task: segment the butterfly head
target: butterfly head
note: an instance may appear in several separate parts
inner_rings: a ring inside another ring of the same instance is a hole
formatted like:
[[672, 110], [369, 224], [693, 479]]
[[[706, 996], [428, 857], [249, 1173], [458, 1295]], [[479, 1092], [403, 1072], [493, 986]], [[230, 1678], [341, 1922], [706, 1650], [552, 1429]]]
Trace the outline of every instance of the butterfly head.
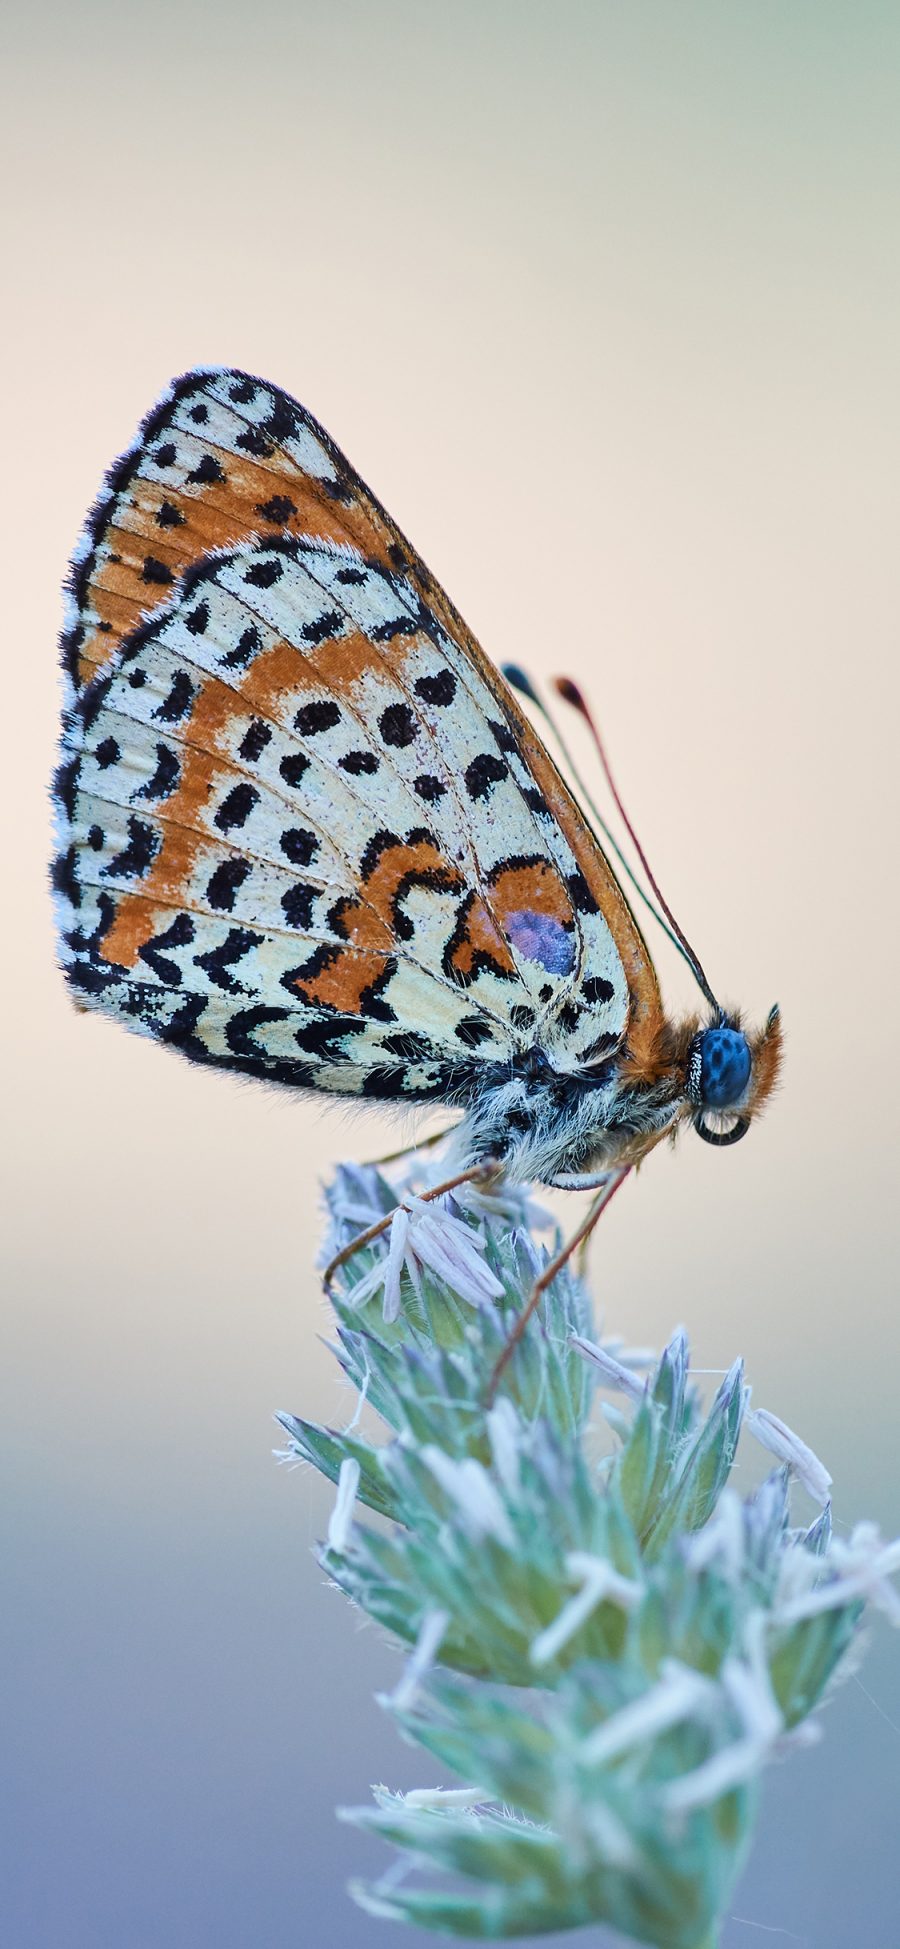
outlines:
[[746, 1133], [753, 1117], [763, 1106], [776, 1083], [781, 1057], [781, 1030], [778, 1006], [772, 1008], [763, 1030], [748, 1036], [737, 1017], [721, 1015], [709, 1026], [695, 1034], [689, 1046], [686, 1073], [686, 1093], [694, 1109], [694, 1127], [705, 1142], [723, 1147], [739, 1141]]

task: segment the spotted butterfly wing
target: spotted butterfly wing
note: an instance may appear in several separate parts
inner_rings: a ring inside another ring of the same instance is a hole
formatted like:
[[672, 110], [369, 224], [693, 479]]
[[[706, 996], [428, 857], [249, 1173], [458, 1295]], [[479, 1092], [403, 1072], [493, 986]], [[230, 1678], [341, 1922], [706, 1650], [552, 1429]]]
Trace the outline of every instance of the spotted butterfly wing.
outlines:
[[63, 966], [77, 999], [206, 1062], [303, 1088], [462, 1105], [470, 1155], [501, 1154], [516, 1175], [585, 1182], [585, 1169], [626, 1168], [684, 1117], [739, 1108], [741, 1130], [773, 1086], [780, 1049], [775, 1015], [752, 1044], [720, 1010], [706, 1032], [667, 1023], [648, 951], [612, 870], [529, 721], [427, 569], [321, 427], [283, 392], [238, 371], [197, 371], [174, 383], [109, 476], [73, 562], [63, 658], [73, 687], [56, 787], [61, 845], [54, 869]]

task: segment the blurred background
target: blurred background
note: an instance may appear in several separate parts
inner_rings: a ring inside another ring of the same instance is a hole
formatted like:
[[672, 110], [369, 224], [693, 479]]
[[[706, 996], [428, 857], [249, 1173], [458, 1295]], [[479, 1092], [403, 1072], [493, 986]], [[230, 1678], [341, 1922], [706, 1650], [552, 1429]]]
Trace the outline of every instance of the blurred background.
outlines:
[[[757, 1019], [778, 999], [789, 1039], [784, 1091], [746, 1145], [720, 1154], [692, 1140], [656, 1158], [604, 1221], [593, 1268], [609, 1330], [656, 1344], [684, 1320], [703, 1367], [745, 1355], [756, 1401], [794, 1424], [833, 1470], [838, 1523], [869, 1515], [900, 1531], [896, 1168], [897, 422], [900, 16], [891, 4], [456, 0], [456, 4], [81, 0], [78, 8], [35, 2], [7, 13], [1, 82], [5, 196], [2, 523], [8, 673], [3, 766], [4, 1407], [3, 1942], [17, 1949], [255, 1949], [263, 1940], [393, 1949], [425, 1938], [361, 1916], [344, 1893], [350, 1872], [378, 1872], [388, 1857], [333, 1818], [380, 1779], [405, 1788], [433, 1777], [425, 1756], [404, 1749], [371, 1698], [397, 1674], [397, 1655], [324, 1584], [310, 1551], [326, 1525], [331, 1493], [273, 1462], [275, 1408], [343, 1421], [351, 1406], [321, 1339], [328, 1322], [312, 1268], [321, 1174], [334, 1158], [376, 1156], [394, 1132], [374, 1111], [353, 1116], [209, 1075], [70, 1007], [56, 972], [46, 880], [61, 575], [102, 472], [171, 375], [198, 361], [237, 363], [290, 389], [325, 423], [440, 577], [492, 656], [577, 675], [596, 702], [625, 795], [661, 882], [716, 984]], [[879, 1621], [865, 1667], [826, 1711], [824, 1745], [769, 1775], [758, 1842], [725, 1932], [726, 1949], [774, 1938], [816, 1949], [896, 1945], [900, 1682], [897, 1641]], [[692, 1005], [689, 976], [661, 939], [657, 965], [672, 1005]]]

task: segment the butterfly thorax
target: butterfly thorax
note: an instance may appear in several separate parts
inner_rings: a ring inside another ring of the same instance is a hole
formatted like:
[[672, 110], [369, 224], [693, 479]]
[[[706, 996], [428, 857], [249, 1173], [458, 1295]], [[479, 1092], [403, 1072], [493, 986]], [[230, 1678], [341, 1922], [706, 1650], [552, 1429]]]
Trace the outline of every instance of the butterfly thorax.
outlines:
[[705, 1027], [693, 1017], [674, 1025], [663, 1016], [648, 1039], [632, 1026], [620, 1046], [600, 1064], [564, 1066], [564, 1060], [536, 1043], [474, 1080], [469, 1093], [462, 1087], [453, 1093], [466, 1108], [454, 1145], [461, 1162], [496, 1157], [515, 1180], [535, 1179], [566, 1188], [583, 1188], [613, 1169], [636, 1164], [664, 1137], [688, 1122], [709, 1143], [728, 1146], [746, 1131], [750, 1121], [769, 1097], [777, 1079], [782, 1049], [779, 1013], [774, 1008], [762, 1030], [747, 1036], [738, 1014], [719, 1011]]

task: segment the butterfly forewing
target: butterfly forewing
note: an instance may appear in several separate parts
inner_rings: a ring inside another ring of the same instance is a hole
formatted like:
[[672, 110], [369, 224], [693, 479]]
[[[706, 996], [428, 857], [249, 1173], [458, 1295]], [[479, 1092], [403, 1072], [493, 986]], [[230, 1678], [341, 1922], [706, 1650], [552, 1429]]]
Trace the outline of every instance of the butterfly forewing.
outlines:
[[106, 490], [99, 499], [72, 571], [72, 590], [76, 605], [65, 647], [75, 682], [81, 687], [105, 664], [139, 620], [168, 599], [179, 576], [202, 556], [250, 537], [284, 532], [351, 544], [388, 566], [397, 550], [395, 530], [325, 433], [300, 406], [279, 390], [238, 372], [189, 372], [147, 417], [134, 445], [111, 472]]

